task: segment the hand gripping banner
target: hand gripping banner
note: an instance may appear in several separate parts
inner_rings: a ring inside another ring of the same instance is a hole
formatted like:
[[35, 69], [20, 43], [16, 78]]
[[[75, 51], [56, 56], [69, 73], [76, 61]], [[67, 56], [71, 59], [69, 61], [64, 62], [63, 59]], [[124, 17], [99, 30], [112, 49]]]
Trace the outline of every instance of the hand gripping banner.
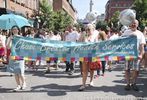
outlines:
[[84, 42], [73, 42], [57, 41], [45, 40], [41, 39], [37, 39], [25, 37], [14, 37], [12, 43], [11, 54], [11, 58], [15, 60], [22, 60], [20, 59], [29, 60], [41, 60], [52, 61], [56, 60], [65, 61], [90, 61], [95, 62], [93, 61], [98, 61], [111, 60], [109, 61], [116, 60], [129, 60], [137, 58], [138, 54], [137, 47], [137, 38], [134, 36], [130, 36], [128, 37], [121, 37], [118, 39], [114, 40], [110, 40], [99, 42], [88, 43]]

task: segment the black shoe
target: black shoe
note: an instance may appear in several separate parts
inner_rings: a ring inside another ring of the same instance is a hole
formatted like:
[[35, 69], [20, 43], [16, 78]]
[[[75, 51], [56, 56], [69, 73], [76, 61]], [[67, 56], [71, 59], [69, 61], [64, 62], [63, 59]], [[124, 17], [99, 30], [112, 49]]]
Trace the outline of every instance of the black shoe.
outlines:
[[50, 70], [46, 70], [45, 73], [46, 74], [50, 73]]
[[127, 84], [124, 89], [127, 91], [131, 90], [131, 86], [128, 84]]
[[81, 86], [78, 90], [79, 91], [84, 91], [85, 90], [85, 86]]
[[74, 74], [74, 70], [71, 71], [67, 74], [72, 75]]
[[139, 89], [136, 84], [132, 84], [131, 86], [133, 90], [138, 91], [139, 91]]
[[110, 68], [107, 70], [110, 72], [113, 70]]

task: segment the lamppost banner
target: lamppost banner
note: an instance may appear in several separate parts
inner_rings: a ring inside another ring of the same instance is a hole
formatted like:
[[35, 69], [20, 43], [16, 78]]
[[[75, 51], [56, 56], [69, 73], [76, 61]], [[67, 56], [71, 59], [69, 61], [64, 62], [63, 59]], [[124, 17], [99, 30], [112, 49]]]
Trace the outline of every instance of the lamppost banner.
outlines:
[[53, 60], [68, 61], [90, 61], [94, 62], [95, 61], [114, 60], [128, 60], [137, 58], [138, 54], [137, 49], [137, 38], [134, 36], [131, 36], [127, 37], [121, 37], [115, 40], [110, 40], [99, 42], [94, 42], [90, 43], [84, 42], [73, 42], [57, 41], [40, 39], [24, 37], [14, 37], [12, 43], [11, 54], [11, 58], [15, 60], [22, 60], [20, 59], [29, 60], [36, 60], [36, 59], [40, 60], [55, 61]]

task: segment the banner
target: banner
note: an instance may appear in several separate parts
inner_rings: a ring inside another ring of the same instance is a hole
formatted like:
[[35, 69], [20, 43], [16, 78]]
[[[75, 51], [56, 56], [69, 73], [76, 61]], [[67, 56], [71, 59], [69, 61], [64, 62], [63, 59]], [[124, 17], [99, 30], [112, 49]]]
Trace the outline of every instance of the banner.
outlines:
[[33, 38], [23, 37], [14, 37], [12, 43], [11, 54], [11, 58], [17, 60], [23, 59], [28, 60], [43, 60], [52, 61], [56, 60], [65, 61], [95, 61], [114, 60], [128, 60], [137, 58], [138, 53], [137, 50], [137, 40], [135, 36], [131, 36], [129, 37], [122, 37], [118, 39], [114, 40], [110, 40], [99, 42], [88, 43], [84, 42], [71, 42], [47, 40]]

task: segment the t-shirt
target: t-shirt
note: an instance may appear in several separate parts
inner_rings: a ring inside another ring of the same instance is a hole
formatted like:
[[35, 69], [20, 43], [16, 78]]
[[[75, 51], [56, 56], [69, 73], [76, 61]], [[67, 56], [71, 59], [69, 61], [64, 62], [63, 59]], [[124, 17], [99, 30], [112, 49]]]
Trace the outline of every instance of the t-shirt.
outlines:
[[75, 32], [70, 32], [72, 33], [68, 33], [65, 37], [65, 41], [67, 41], [76, 42], [79, 38], [78, 34]]
[[61, 40], [61, 36], [59, 35], [54, 35], [49, 38], [51, 40]]
[[95, 30], [91, 36], [90, 37], [86, 37], [85, 40], [85, 42], [98, 42], [98, 36], [99, 32]]
[[130, 28], [129, 30], [126, 30], [122, 35], [122, 36], [126, 36], [135, 35], [137, 36], [137, 48], [139, 51], [139, 45], [144, 44], [146, 44], [145, 37], [142, 32], [138, 30], [134, 31], [133, 32]]
[[116, 34], [112, 34], [114, 35], [110, 36], [109, 40], [113, 40], [118, 38], [119, 36]]
[[6, 36], [2, 35], [0, 35], [0, 42], [1, 42], [3, 47], [6, 47]]

